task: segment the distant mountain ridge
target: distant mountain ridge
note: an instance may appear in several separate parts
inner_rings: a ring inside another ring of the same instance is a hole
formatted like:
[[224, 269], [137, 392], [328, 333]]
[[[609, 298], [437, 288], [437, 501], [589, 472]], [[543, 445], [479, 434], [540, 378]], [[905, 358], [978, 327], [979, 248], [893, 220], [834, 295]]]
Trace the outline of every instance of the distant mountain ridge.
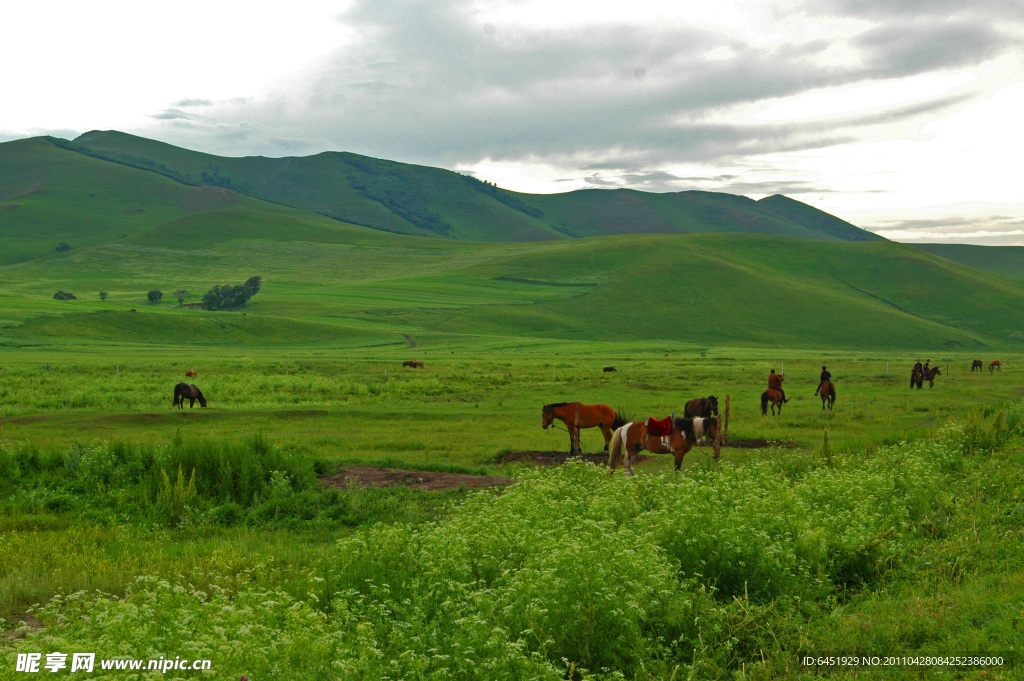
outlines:
[[732, 194], [696, 191], [657, 194], [632, 190], [581, 190], [559, 194], [535, 195], [513, 192], [452, 171], [373, 158], [345, 152], [326, 152], [302, 158], [220, 157], [114, 131], [92, 131], [71, 142], [52, 138], [52, 142], [68, 150], [159, 174], [188, 185], [222, 187], [250, 197], [324, 215], [337, 220], [390, 232], [479, 241], [530, 241], [627, 233], [746, 232], [824, 240], [865, 241], [883, 240], [879, 236], [781, 194], [757, 201]]

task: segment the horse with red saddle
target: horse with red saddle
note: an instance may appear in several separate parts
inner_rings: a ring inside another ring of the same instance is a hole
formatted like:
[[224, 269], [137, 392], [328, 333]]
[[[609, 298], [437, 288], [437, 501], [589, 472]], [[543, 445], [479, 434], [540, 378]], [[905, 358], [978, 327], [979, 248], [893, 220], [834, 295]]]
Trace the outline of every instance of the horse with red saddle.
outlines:
[[634, 475], [632, 464], [633, 458], [641, 451], [646, 450], [655, 453], [673, 453], [675, 462], [675, 470], [679, 472], [684, 457], [696, 443], [705, 438], [711, 438], [715, 458], [719, 458], [723, 437], [722, 420], [716, 417], [670, 418], [659, 420], [651, 418], [646, 421], [636, 421], [625, 424], [615, 430], [610, 443], [608, 465], [611, 475], [621, 463], [629, 474]]

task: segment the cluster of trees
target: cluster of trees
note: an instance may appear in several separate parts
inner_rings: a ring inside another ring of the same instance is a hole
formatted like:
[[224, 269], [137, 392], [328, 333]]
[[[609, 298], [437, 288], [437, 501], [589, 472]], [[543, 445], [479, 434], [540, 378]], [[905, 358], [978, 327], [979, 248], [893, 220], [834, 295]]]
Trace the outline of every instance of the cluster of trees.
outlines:
[[521, 212], [535, 218], [539, 218], [543, 217], [543, 211], [527, 204], [519, 198], [506, 190], [499, 188], [496, 184], [480, 180], [472, 176], [465, 175], [461, 176], [475, 189], [492, 197], [517, 211]]
[[203, 298], [203, 310], [229, 310], [245, 305], [251, 297], [259, 291], [262, 280], [260, 276], [252, 276], [244, 284], [235, 286], [227, 285], [213, 287]]
[[[203, 309], [210, 310], [229, 310], [245, 305], [251, 297], [259, 291], [262, 281], [261, 276], [252, 276], [244, 284], [235, 286], [226, 285], [213, 287], [203, 298]], [[152, 289], [147, 294], [147, 299], [152, 303], [157, 303], [161, 301], [164, 294], [159, 289]], [[187, 289], [177, 289], [173, 295], [178, 300], [179, 306], [183, 304], [185, 299], [191, 295]], [[78, 299], [72, 294], [63, 291], [59, 291], [53, 295], [55, 300], [74, 300]], [[98, 295], [101, 301], [106, 301], [109, 293], [101, 290]]]
[[77, 300], [77, 297], [72, 293], [63, 291], [59, 291], [54, 294], [53, 298], [56, 300], [66, 301], [67, 300]]
[[368, 198], [383, 205], [412, 224], [444, 236], [451, 236], [455, 233], [453, 227], [437, 213], [429, 209], [423, 196], [402, 176], [386, 170], [382, 172], [367, 159], [346, 155], [345, 162], [359, 173], [349, 174], [349, 182], [352, 187]]

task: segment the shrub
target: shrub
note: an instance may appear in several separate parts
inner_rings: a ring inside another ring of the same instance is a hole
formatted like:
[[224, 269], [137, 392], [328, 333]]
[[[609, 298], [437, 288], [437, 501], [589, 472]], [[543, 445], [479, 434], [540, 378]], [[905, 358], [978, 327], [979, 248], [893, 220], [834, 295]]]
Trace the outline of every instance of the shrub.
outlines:
[[147, 297], [150, 302], [154, 303], [158, 302], [162, 299], [163, 295], [161, 291], [157, 290], [152, 290], [148, 292]]
[[77, 297], [73, 293], [62, 291], [58, 291], [53, 295], [53, 299], [62, 301], [71, 300], [77, 300]]

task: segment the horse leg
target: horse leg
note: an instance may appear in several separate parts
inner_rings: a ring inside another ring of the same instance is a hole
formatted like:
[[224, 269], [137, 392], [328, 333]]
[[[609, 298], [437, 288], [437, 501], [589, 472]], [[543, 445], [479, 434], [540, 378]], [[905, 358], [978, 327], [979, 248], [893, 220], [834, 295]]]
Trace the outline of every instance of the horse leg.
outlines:
[[605, 440], [604, 451], [606, 454], [609, 450], [609, 443], [612, 436], [610, 425], [601, 422], [600, 427]]

